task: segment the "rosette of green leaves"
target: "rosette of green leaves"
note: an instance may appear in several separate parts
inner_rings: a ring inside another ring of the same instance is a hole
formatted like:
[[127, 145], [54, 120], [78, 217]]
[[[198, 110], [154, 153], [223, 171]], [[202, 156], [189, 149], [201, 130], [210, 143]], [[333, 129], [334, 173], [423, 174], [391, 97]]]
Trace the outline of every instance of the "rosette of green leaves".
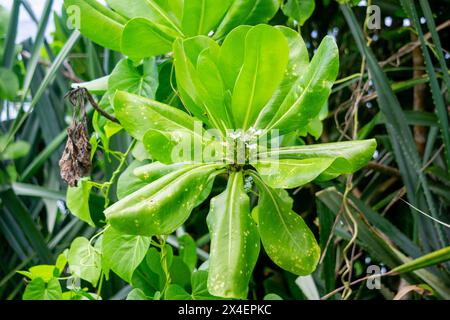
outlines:
[[[298, 275], [307, 275], [314, 271], [318, 262], [320, 251], [313, 234], [301, 217], [292, 210], [293, 201], [284, 189], [295, 188], [316, 180], [327, 180], [359, 170], [371, 159], [376, 146], [375, 140], [356, 141], [326, 144], [267, 148], [259, 150], [258, 161], [241, 165], [219, 160], [191, 159], [196, 156], [190, 153], [174, 160], [173, 155], [179, 141], [187, 137], [193, 145], [198, 143], [203, 150], [219, 143], [204, 130], [215, 128], [224, 139], [229, 129], [266, 133], [276, 129], [284, 136], [306, 126], [318, 116], [330, 93], [338, 71], [338, 49], [332, 37], [325, 37], [311, 61], [301, 36], [288, 28], [259, 25], [238, 27], [227, 35], [221, 46], [209, 37], [197, 36], [185, 39], [179, 37], [173, 44], [174, 62], [179, 93], [190, 114], [174, 107], [119, 90], [113, 98], [115, 114], [127, 132], [144, 145], [154, 162], [143, 166], [134, 166], [119, 183], [120, 200], [105, 210], [107, 221], [120, 234], [146, 237], [172, 233], [188, 219], [193, 209], [208, 198], [215, 178], [218, 174], [228, 174], [228, 182], [224, 191], [212, 199], [207, 221], [211, 237], [211, 246], [208, 275], [208, 290], [214, 297], [247, 298], [248, 284], [260, 250], [260, 241], [271, 259], [282, 268]], [[251, 207], [244, 180], [250, 176], [257, 189], [259, 197], [256, 207]], [[198, 126], [198, 118], [204, 122]]]
[[170, 0], [135, 0], [131, 1], [115, 0], [107, 0], [108, 7], [103, 6], [96, 0], [64, 0], [71, 22], [81, 33], [93, 41], [105, 47], [122, 52], [130, 58], [134, 60], [167, 53], [171, 51], [174, 40], [179, 37], [185, 38], [200, 35], [214, 34], [214, 39], [221, 39], [234, 28], [241, 24], [254, 24], [266, 22], [275, 15], [279, 7], [278, 0]]

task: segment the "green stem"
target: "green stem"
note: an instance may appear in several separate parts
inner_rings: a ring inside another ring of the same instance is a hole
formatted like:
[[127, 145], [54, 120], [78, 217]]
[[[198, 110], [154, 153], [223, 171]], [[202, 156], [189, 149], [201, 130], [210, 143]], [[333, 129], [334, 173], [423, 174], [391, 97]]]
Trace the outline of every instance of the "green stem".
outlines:
[[127, 159], [130, 153], [133, 149], [136, 143], [136, 140], [133, 140], [125, 153], [122, 158], [120, 163], [118, 167], [114, 172], [110, 180], [103, 185], [107, 188], [106, 189], [104, 193], [105, 199], [105, 210], [109, 205], [109, 201], [110, 203], [109, 197], [111, 186], [115, 183], [118, 178], [119, 175], [122, 171], [127, 161]]

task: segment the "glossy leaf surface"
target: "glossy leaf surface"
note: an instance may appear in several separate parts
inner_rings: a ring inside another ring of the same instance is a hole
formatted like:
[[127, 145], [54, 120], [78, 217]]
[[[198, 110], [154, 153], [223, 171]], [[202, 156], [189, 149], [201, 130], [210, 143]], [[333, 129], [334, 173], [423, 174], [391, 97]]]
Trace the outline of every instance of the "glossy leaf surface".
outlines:
[[105, 210], [105, 214], [108, 221], [113, 227], [125, 234], [149, 236], [165, 234], [169, 234], [176, 230], [189, 216], [193, 208], [203, 201], [207, 195], [204, 191], [210, 189], [210, 183], [220, 166], [216, 165], [205, 165], [192, 168], [184, 168], [167, 175], [151, 183], [139, 190], [127, 196]]
[[320, 249], [313, 234], [301, 217], [292, 210], [293, 201], [284, 189], [273, 189], [267, 186], [258, 178], [256, 179], [259, 195], [258, 206], [255, 208], [258, 221], [258, 228], [265, 251], [274, 262], [282, 268], [298, 275], [306, 275], [312, 273], [315, 269], [319, 259], [320, 253]]
[[211, 200], [211, 205], [207, 220], [211, 236], [211, 249], [209, 263], [208, 288], [209, 292], [213, 295], [224, 297], [245, 299], [247, 297], [249, 280], [253, 269], [256, 263], [260, 248], [259, 237], [256, 226], [250, 214], [250, 205], [249, 198], [245, 192], [243, 182], [243, 175], [239, 172], [231, 174], [225, 191]]

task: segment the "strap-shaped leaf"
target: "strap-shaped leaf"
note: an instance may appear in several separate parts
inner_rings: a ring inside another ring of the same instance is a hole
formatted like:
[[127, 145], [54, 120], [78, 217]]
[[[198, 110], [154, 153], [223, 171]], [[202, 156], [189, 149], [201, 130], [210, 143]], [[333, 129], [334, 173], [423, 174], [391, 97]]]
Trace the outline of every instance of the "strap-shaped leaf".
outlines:
[[174, 62], [178, 87], [181, 98], [184, 104], [193, 114], [206, 123], [213, 126], [218, 129], [223, 129], [227, 125], [223, 125], [227, 118], [224, 105], [223, 86], [221, 78], [215, 64], [215, 60], [219, 50], [218, 44], [208, 37], [202, 36], [199, 36], [185, 40], [179, 39], [175, 42], [173, 47], [174, 55]]
[[[268, 152], [260, 153], [259, 156], [264, 161], [279, 159], [281, 163], [290, 162], [292, 159], [304, 161], [314, 159], [323, 159], [331, 160], [331, 163], [327, 166], [323, 163], [324, 168], [318, 177], [319, 180], [327, 180], [332, 179], [342, 174], [350, 174], [364, 167], [373, 155], [377, 144], [374, 138], [369, 140], [352, 141], [312, 145], [287, 147], [271, 150]], [[267, 182], [270, 186], [281, 188], [281, 185], [270, 184], [268, 179]], [[281, 165], [279, 175], [285, 176], [281, 171]], [[260, 168], [265, 167], [264, 162]]]
[[104, 211], [108, 222], [116, 229], [124, 234], [148, 236], [166, 234], [170, 234], [186, 221], [194, 207], [206, 199], [211, 189], [211, 184], [216, 174], [220, 173], [220, 165], [206, 165], [193, 167], [183, 168], [161, 178], [122, 199], [108, 208]]
[[233, 91], [237, 78], [244, 62], [245, 50], [245, 40], [248, 33], [252, 27], [247, 25], [241, 25], [231, 31], [224, 40], [221, 46], [219, 57], [219, 66], [224, 66], [220, 68], [221, 74], [226, 90]]
[[149, 164], [137, 167], [133, 170], [133, 174], [140, 179], [149, 183], [154, 181], [164, 176], [184, 167], [188, 167], [189, 166], [194, 167], [194, 165], [190, 164], [179, 163], [168, 165], [158, 162], [154, 162]]
[[217, 61], [218, 52], [213, 51], [218, 50], [218, 46], [202, 51], [199, 56], [197, 62], [197, 72], [201, 85], [198, 89], [200, 94], [204, 101], [204, 105], [209, 109], [214, 120], [214, 125], [225, 133], [227, 128], [231, 128], [233, 123], [232, 116], [227, 107], [229, 103], [229, 95], [225, 92], [225, 88], [219, 68], [220, 65]]
[[298, 275], [308, 275], [314, 271], [318, 262], [320, 254], [320, 249], [313, 234], [301, 217], [292, 210], [292, 205], [293, 201], [285, 190], [281, 189], [273, 189], [267, 186], [256, 174], [252, 174], [258, 187], [259, 195], [258, 205], [255, 209], [253, 215], [257, 217], [258, 223], [258, 228], [265, 251], [274, 262], [282, 268]]
[[230, 6], [233, 0], [223, 0], [219, 1], [215, 0], [192, 0], [188, 1], [184, 1], [182, 28], [186, 36], [205, 35], [214, 30], [220, 22]]
[[171, 26], [171, 24], [180, 25], [183, 9], [183, 0], [134, 0], [131, 2], [120, 0], [106, 0], [106, 1], [110, 7], [120, 14], [130, 19], [140, 17], [145, 18], [156, 23]]
[[214, 39], [220, 39], [236, 27], [240, 25], [254, 25], [260, 23], [264, 23], [270, 20], [275, 14], [279, 8], [279, 0], [234, 0], [233, 3], [217, 29], [216, 33], [214, 35]]
[[134, 169], [139, 168], [137, 167], [142, 167], [143, 163], [137, 160], [132, 161], [126, 169], [121, 173], [117, 182], [117, 191], [116, 189], [117, 199], [121, 199], [130, 194], [144, 187], [148, 183], [141, 179], [134, 174]]
[[219, 162], [223, 161], [225, 154], [225, 149], [223, 143], [211, 140], [208, 135], [203, 135], [201, 129], [196, 131], [182, 130], [164, 131], [151, 129], [147, 131], [143, 138], [143, 143], [147, 152], [152, 158], [165, 164], [185, 163], [188, 162], [196, 163]]
[[[289, 50], [289, 60], [283, 79], [276, 90], [272, 97], [263, 109], [258, 116], [255, 126], [257, 128], [263, 128], [271, 121], [283, 102], [284, 101], [294, 85], [300, 78], [307, 69], [309, 64], [309, 56], [307, 48], [300, 34], [290, 28], [282, 26], [275, 27], [280, 30], [288, 40]], [[227, 37], [224, 42], [223, 48], [227, 39], [236, 31], [232, 31]]]
[[[275, 28], [267, 25], [259, 25], [250, 29], [245, 38], [245, 43], [236, 43], [237, 46], [245, 46], [244, 55], [244, 62], [235, 83], [232, 98], [232, 104], [231, 108], [235, 124], [238, 128], [247, 129], [253, 124], [260, 111], [272, 96], [282, 79], [286, 69], [289, 58], [289, 48], [287, 39], [282, 32]], [[221, 66], [225, 68], [228, 66]]]
[[132, 59], [135, 60], [139, 60], [143, 58], [163, 54], [170, 51], [172, 47], [172, 43], [179, 34], [169, 27], [155, 23], [145, 18], [133, 18], [125, 26], [121, 43], [121, 51]]
[[130, 135], [140, 141], [142, 140], [144, 134], [150, 129], [155, 129], [165, 131], [181, 129], [194, 130], [194, 119], [184, 112], [173, 107], [163, 104], [151, 99], [147, 99], [139, 96], [122, 91], [118, 91], [115, 95], [113, 99], [115, 114], [123, 127]]
[[311, 158], [309, 159], [304, 159], [300, 160], [296, 159], [260, 159], [254, 166], [258, 171], [265, 183], [274, 188], [281, 188], [288, 189], [302, 186], [315, 179], [333, 163], [333, 158]]
[[120, 43], [124, 26], [127, 21], [123, 17], [111, 10], [103, 6], [97, 0], [64, 0], [64, 3], [72, 22], [76, 22], [82, 34], [98, 44], [116, 51], [120, 51]]
[[250, 215], [250, 205], [249, 198], [245, 192], [243, 182], [243, 176], [241, 172], [233, 172], [230, 176], [226, 190], [221, 194], [211, 200], [211, 208], [207, 220], [211, 236], [211, 247], [209, 263], [208, 288], [210, 294], [223, 297], [247, 299], [249, 278], [256, 263], [260, 248], [259, 237], [255, 224]]
[[75, 16], [73, 20], [79, 19], [80, 30], [82, 34], [98, 44], [114, 50], [122, 52], [135, 61], [140, 59], [170, 52], [174, 41], [177, 37], [186, 38], [190, 36], [206, 35], [213, 31], [217, 39], [222, 38], [235, 27], [244, 24], [254, 25], [260, 23], [266, 22], [275, 15], [279, 7], [279, 0], [224, 0], [220, 1], [210, 0], [135, 0], [131, 1], [115, 0], [105, 0], [112, 10], [102, 5], [96, 0], [65, 0], [66, 9], [75, 4]]
[[298, 81], [293, 86], [270, 123], [266, 126], [267, 130], [275, 129], [279, 129], [281, 133], [287, 133], [307, 125], [313, 118], [317, 116], [328, 97], [331, 92], [331, 88], [338, 74], [339, 62], [339, 52], [336, 44], [334, 40], [331, 36], [326, 36], [322, 41], [306, 71]]

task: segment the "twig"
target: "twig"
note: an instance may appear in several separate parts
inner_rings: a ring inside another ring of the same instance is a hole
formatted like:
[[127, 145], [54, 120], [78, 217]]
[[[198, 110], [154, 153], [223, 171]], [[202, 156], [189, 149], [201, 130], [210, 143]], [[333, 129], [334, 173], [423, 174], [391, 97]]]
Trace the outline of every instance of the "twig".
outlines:
[[[70, 80], [74, 82], [79, 83], [83, 82], [84, 81], [76, 76], [71, 68], [70, 64], [65, 61], [64, 64], [65, 70], [62, 71], [63, 76]], [[52, 64], [47, 61], [39, 59], [37, 63], [46, 67], [50, 67], [51, 65]], [[22, 50], [20, 54], [21, 54], [23, 58], [29, 59], [31, 56], [30, 52], [26, 51], [27, 50]]]
[[[411, 52], [416, 48], [420, 46], [420, 40], [413, 42], [407, 44], [399, 49], [396, 54], [393, 55], [387, 59], [381, 62], [380, 61], [380, 66], [384, 66], [398, 60], [403, 56]], [[448, 20], [436, 27], [436, 31], [440, 31], [450, 26], [450, 20]], [[424, 35], [425, 40], [427, 40], [431, 38], [431, 33], [429, 32]]]
[[368, 169], [370, 169], [384, 173], [388, 175], [397, 176], [397, 177], [400, 176], [400, 171], [396, 168], [384, 165], [374, 161], [370, 161], [367, 166]]
[[80, 87], [77, 88], [72, 90], [68, 92], [65, 96], [65, 97], [69, 96], [69, 97], [75, 93], [80, 92], [85, 96], [96, 111], [109, 120], [118, 124], [120, 124], [120, 122], [115, 117], [111, 115], [101, 108], [98, 105], [95, 100], [86, 88]]

